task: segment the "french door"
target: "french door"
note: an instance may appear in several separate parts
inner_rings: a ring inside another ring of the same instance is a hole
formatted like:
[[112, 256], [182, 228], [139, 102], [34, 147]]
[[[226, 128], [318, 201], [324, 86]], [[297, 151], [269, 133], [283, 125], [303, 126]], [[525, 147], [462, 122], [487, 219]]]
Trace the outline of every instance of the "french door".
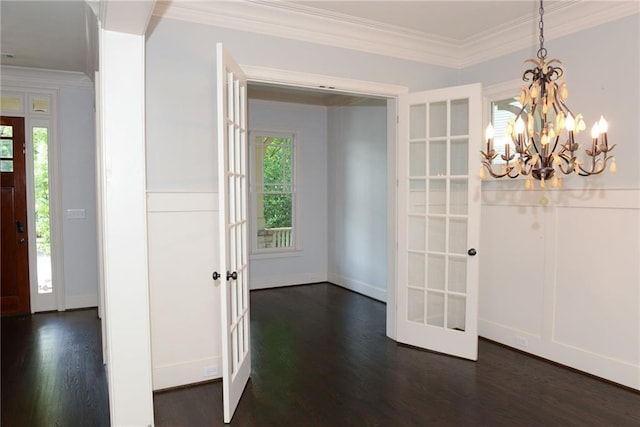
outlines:
[[473, 360], [477, 360], [478, 264], [476, 253], [479, 235], [480, 183], [476, 175], [479, 164], [478, 153], [481, 135], [481, 86], [476, 84], [403, 95], [400, 99], [398, 169], [398, 231], [397, 338], [399, 342]]
[[217, 44], [217, 108], [218, 130], [218, 174], [220, 221], [220, 258], [222, 346], [223, 396], [224, 422], [229, 424], [251, 373], [249, 301], [248, 256], [247, 174], [247, 95], [246, 77], [234, 60], [223, 48], [222, 44]]

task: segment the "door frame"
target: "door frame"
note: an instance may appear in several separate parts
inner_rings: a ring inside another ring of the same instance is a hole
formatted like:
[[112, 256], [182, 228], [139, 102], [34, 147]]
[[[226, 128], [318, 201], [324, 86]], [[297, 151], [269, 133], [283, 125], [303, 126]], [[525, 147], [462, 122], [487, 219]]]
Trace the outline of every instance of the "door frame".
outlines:
[[398, 132], [399, 96], [409, 92], [409, 88], [404, 86], [331, 76], [240, 64], [247, 78], [248, 83], [263, 83], [302, 89], [324, 89], [330, 92], [382, 97], [387, 99], [387, 247], [387, 272], [386, 333], [389, 338], [396, 340], [396, 313], [397, 245], [397, 210], [396, 205], [397, 181], [397, 151], [399, 136]]
[[[33, 82], [29, 84], [22, 81], [20, 76], [13, 76], [10, 70], [3, 70], [3, 79], [7, 80], [7, 85], [2, 87], [1, 95], [20, 98], [20, 110], [0, 111], [1, 115], [23, 117], [25, 122], [25, 142], [26, 146], [25, 161], [28, 233], [30, 308], [31, 313], [54, 310], [65, 311], [65, 300], [62, 231], [63, 216], [62, 211], [61, 174], [60, 160], [61, 156], [58, 140], [58, 125], [57, 120], [58, 90], [50, 87], [34, 87]], [[37, 254], [35, 230], [35, 191], [33, 177], [33, 136], [30, 128], [48, 121], [50, 131], [48, 140], [49, 160], [48, 176], [49, 180], [49, 202], [52, 274], [52, 280], [54, 284], [54, 291], [51, 298], [38, 298], [37, 261]], [[29, 111], [28, 106], [33, 99], [46, 96], [49, 100], [49, 111], [45, 113]]]

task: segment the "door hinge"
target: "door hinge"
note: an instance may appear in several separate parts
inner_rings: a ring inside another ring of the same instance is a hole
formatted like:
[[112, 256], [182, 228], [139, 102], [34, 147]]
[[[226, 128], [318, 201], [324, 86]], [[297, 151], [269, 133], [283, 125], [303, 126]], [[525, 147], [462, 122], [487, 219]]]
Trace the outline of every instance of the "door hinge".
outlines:
[[397, 124], [399, 124], [399, 115], [397, 115]]

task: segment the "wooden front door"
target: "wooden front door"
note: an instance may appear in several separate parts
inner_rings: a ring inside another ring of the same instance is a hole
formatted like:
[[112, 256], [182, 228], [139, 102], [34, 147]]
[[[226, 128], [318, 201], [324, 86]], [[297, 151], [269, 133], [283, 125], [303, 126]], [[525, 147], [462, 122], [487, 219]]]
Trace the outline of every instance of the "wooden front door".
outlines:
[[1, 224], [0, 238], [1, 242], [0, 250], [1, 264], [1, 315], [30, 313], [30, 307], [27, 219], [25, 153], [25, 133], [24, 118], [12, 117], [0, 117], [0, 150], [1, 212], [0, 216]]

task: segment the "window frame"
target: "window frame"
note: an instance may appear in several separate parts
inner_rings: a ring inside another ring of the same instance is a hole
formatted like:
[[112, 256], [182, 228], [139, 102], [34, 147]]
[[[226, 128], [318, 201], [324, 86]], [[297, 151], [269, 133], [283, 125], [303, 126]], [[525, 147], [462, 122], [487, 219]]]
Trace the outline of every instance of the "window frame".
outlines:
[[[514, 98], [518, 96], [522, 87], [527, 82], [524, 82], [520, 79], [516, 79], [488, 86], [483, 89], [483, 126], [486, 127], [492, 120], [492, 104], [495, 102], [504, 100], [510, 98]], [[495, 178], [487, 173], [485, 179], [487, 181], [498, 181], [502, 178]], [[483, 138], [481, 146], [483, 150], [486, 148], [486, 141], [484, 135], [484, 127], [483, 129]], [[506, 163], [500, 159], [494, 160], [494, 164], [501, 165]], [[527, 178], [521, 174], [517, 177], [509, 180], [519, 180]], [[515, 153], [514, 145], [511, 142], [511, 152]], [[498, 150], [494, 145], [494, 149], [501, 155], [504, 151]]]
[[[249, 164], [249, 211], [250, 217], [249, 221], [250, 239], [251, 244], [249, 250], [249, 254], [252, 259], [285, 257], [301, 255], [300, 198], [298, 191], [299, 178], [297, 174], [300, 154], [299, 143], [299, 133], [291, 130], [266, 130], [257, 128], [249, 130], [248, 158]], [[256, 168], [256, 137], [264, 137], [287, 138], [291, 140], [291, 188], [292, 202], [291, 206], [292, 238], [292, 246], [283, 248], [258, 248], [258, 235], [257, 188], [255, 172]]]

